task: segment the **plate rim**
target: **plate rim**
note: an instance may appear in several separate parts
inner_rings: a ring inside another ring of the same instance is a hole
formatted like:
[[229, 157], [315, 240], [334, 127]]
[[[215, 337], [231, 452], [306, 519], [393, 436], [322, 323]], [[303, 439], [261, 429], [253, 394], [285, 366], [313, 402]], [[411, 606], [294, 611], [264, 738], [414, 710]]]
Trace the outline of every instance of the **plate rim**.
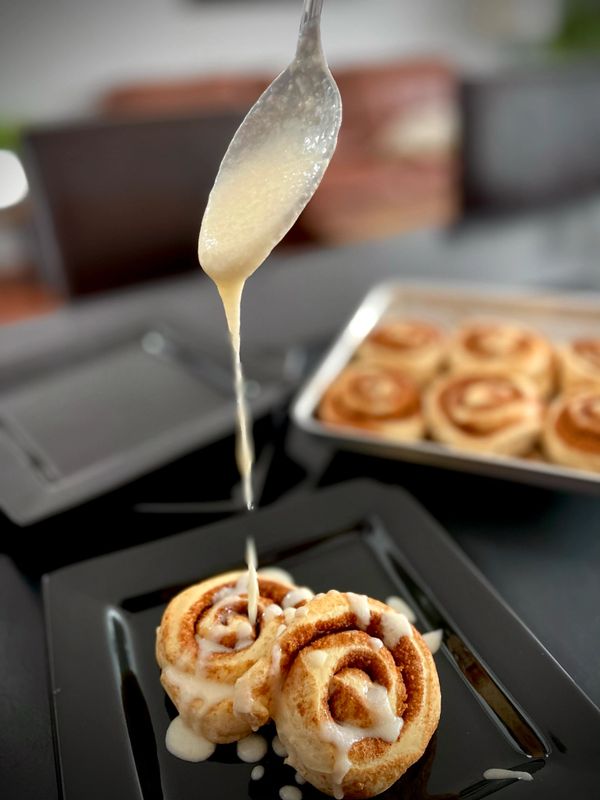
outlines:
[[[413, 554], [426, 551], [418, 541], [421, 537], [406, 537], [406, 542], [386, 526], [389, 536], [415, 569], [421, 581], [433, 594], [451, 621], [458, 620], [456, 626], [465, 640], [491, 669], [501, 683], [547, 736], [561, 715], [547, 703], [547, 693], [535, 698], [536, 682], [529, 675], [531, 660], [543, 668], [547, 684], [567, 695], [581, 715], [600, 730], [600, 710], [520, 619], [450, 536], [405, 490], [382, 485], [368, 479], [357, 479], [313, 492], [297, 493], [249, 517], [237, 517], [66, 567], [43, 576], [43, 593], [50, 676], [50, 691], [59, 778], [64, 797], [70, 800], [64, 765], [64, 732], [61, 728], [66, 708], [78, 706], [68, 696], [60, 682], [65, 668], [57, 662], [56, 646], [61, 637], [56, 618], [72, 600], [73, 596], [85, 599], [86, 586], [93, 606], [84, 610], [99, 624], [107, 610], [118, 601], [106, 597], [104, 587], [90, 589], [89, 582], [100, 565], [101, 572], [114, 578], [117, 573], [114, 567], [119, 560], [125, 565], [133, 559], [143, 573], [144, 565], [153, 564], [154, 568], [140, 583], [150, 588], [156, 588], [155, 579], [166, 572], [172, 575], [181, 574], [180, 565], [165, 569], [165, 557], [174, 547], [204, 549], [206, 534], [216, 533], [220, 543], [256, 534], [266, 519], [269, 548], [278, 544], [278, 518], [293, 519], [292, 533], [296, 535], [300, 522], [298, 510], [304, 507], [317, 512], [321, 528], [337, 518], [349, 531], [363, 518], [382, 518], [384, 523], [394, 518], [400, 504], [428, 528], [425, 538], [439, 547], [446, 557], [444, 586], [429, 583], [427, 573], [436, 571], [429, 565], [425, 571]], [[481, 614], [507, 622], [514, 642], [527, 661], [524, 686], [515, 688], [515, 665], [494, 656], [494, 649], [478, 640], [477, 629], [482, 630], [483, 621], [474, 614], [464, 620], [455, 600], [451, 602], [453, 588], [465, 579], [466, 574], [478, 600], [477, 606]], [[97, 642], [94, 650], [105, 663], [110, 659]], [[319, 541], [320, 535], [318, 531], [309, 537], [302, 542]], [[105, 682], [104, 694], [114, 693], [114, 687]], [[93, 657], [87, 642], [84, 652], [88, 660]], [[289, 547], [300, 538], [295, 535], [284, 546]], [[522, 697], [529, 686], [534, 696]], [[559, 723], [567, 725], [570, 717], [564, 716]], [[258, 537], [259, 553], [265, 550]], [[115, 743], [118, 738], [114, 731], [110, 734]], [[170, 585], [167, 575], [161, 585]], [[123, 581], [119, 578], [112, 587]]]

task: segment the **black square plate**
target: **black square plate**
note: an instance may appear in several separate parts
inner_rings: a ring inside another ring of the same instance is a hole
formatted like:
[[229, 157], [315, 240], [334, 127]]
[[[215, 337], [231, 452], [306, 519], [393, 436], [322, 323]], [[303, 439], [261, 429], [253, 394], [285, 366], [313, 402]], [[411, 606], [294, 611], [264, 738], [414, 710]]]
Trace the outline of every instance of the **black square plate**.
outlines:
[[[399, 593], [416, 609], [420, 630], [442, 627], [445, 644], [435, 657], [442, 687], [442, 720], [426, 755], [384, 796], [388, 798], [482, 798], [498, 791], [527, 800], [574, 797], [582, 799], [598, 797], [600, 752], [600, 714], [541, 645], [506, 606], [435, 522], [405, 492], [362, 481], [344, 484], [312, 495], [298, 495], [266, 510], [60, 570], [45, 578], [45, 597], [57, 746], [63, 793], [66, 800], [203, 800], [257, 798], [277, 800], [281, 785], [293, 783], [293, 773], [271, 751], [265, 759], [266, 775], [261, 781], [250, 781], [251, 766], [237, 761], [234, 746], [220, 747], [206, 763], [190, 764], [172, 757], [164, 747], [165, 733], [174, 710], [163, 693], [154, 656], [155, 629], [168, 599], [185, 586], [215, 573], [240, 566], [246, 536], [254, 535], [262, 566], [278, 565], [291, 571], [297, 581], [319, 591], [336, 588], [383, 598]], [[535, 776], [533, 782], [485, 781], [481, 774], [492, 767], [525, 769]], [[301, 787], [305, 799], [324, 797], [308, 786]]]

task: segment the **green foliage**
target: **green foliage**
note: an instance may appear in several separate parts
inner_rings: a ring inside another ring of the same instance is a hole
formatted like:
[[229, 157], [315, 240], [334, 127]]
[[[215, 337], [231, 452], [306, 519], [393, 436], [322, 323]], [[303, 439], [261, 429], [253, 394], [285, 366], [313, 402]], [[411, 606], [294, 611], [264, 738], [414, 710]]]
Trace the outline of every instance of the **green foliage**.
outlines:
[[597, 0], [568, 0], [565, 4], [565, 12], [563, 25], [553, 44], [554, 49], [567, 53], [600, 53], [600, 5]]
[[15, 151], [19, 148], [21, 137], [21, 127], [14, 123], [7, 123], [0, 120], [0, 149], [6, 149]]

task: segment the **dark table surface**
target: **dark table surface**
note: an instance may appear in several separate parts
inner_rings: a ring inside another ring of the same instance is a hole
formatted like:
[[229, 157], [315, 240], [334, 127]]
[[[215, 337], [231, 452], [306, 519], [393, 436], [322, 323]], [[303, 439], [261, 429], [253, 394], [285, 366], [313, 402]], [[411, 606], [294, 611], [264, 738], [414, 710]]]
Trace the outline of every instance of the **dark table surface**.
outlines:
[[[451, 534], [503, 598], [593, 701], [600, 705], [600, 672], [597, 668], [600, 635], [600, 497], [541, 489], [487, 478], [334, 451], [291, 429], [277, 413], [256, 424], [258, 456], [268, 471], [261, 502], [268, 505], [288, 493], [364, 476], [407, 488]], [[4, 798], [57, 798], [39, 587], [40, 574], [63, 564], [215, 521], [217, 514], [142, 515], [133, 507], [143, 501], [194, 501], [202, 475], [203, 499], [227, 498], [236, 477], [231, 438], [190, 455], [104, 497], [23, 530], [2, 518], [4, 556], [0, 558], [0, 782]], [[271, 263], [250, 283], [244, 314], [249, 347], [330, 337], [370, 284], [390, 275], [449, 280], [455, 278], [508, 282], [523, 285], [600, 289], [600, 274], [588, 253], [556, 245], [556, 221], [547, 216], [537, 220], [475, 229], [446, 237], [426, 236], [292, 258], [288, 263]], [[182, 314], [191, 312], [190, 280], [205, 315], [206, 333], [222, 323], [211, 286], [186, 278], [161, 287], [73, 310], [81, 323], [125, 303], [155, 302], [158, 291], [172, 304], [181, 303]], [[19, 350], [56, 336], [74, 323], [66, 311], [50, 319], [6, 329], [0, 339], [0, 363], [15, 364]]]

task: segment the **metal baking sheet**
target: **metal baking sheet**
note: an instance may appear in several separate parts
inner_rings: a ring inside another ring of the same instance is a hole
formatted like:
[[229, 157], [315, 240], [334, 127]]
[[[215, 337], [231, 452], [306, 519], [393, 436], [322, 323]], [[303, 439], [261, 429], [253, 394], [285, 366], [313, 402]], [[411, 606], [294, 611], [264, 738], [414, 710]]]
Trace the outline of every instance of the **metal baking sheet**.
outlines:
[[375, 286], [369, 293], [326, 353], [316, 370], [303, 386], [292, 407], [292, 418], [298, 427], [340, 447], [372, 455], [481, 474], [554, 488], [583, 490], [600, 494], [600, 474], [564, 467], [522, 457], [510, 457], [466, 453], [428, 440], [412, 443], [400, 443], [387, 441], [372, 433], [327, 425], [316, 418], [316, 410], [323, 394], [333, 380], [352, 358], [358, 346], [377, 324], [388, 319], [403, 316], [425, 319], [450, 330], [469, 318], [492, 317], [520, 322], [538, 330], [556, 343], [578, 336], [592, 335], [597, 336], [600, 330], [600, 295], [592, 293], [555, 293], [539, 294], [527, 289], [510, 289], [457, 284], [448, 285], [398, 282], [392, 282]]

